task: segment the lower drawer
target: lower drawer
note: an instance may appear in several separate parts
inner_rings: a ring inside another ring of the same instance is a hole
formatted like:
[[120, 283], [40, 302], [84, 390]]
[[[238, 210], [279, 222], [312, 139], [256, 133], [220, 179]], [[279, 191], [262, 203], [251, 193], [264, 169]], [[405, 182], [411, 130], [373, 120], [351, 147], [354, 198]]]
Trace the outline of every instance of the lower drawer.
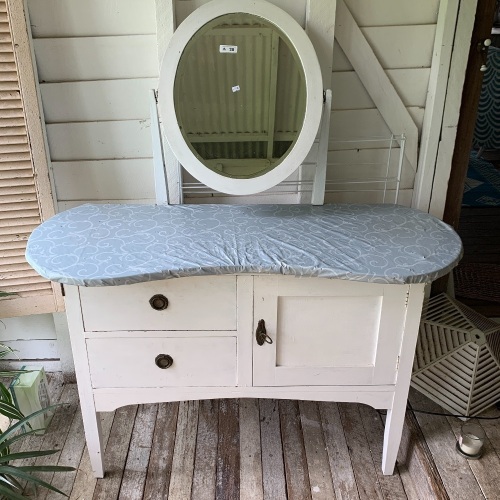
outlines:
[[[94, 388], [156, 387], [187, 386], [236, 386], [236, 337], [218, 337], [197, 338], [103, 338], [87, 340], [87, 346], [92, 384]], [[171, 363], [168, 368], [161, 368], [157, 365], [165, 366]]]

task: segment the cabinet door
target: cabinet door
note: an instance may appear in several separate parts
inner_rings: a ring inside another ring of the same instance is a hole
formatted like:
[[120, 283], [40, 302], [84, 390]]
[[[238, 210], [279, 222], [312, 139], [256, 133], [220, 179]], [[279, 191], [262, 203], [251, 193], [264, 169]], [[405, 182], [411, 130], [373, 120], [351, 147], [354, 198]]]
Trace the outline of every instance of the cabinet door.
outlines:
[[[406, 307], [409, 285], [388, 285], [316, 278], [299, 278], [280, 276], [260, 276], [255, 278], [254, 314], [253, 381], [255, 386], [382, 385], [395, 383], [406, 314]], [[258, 345], [255, 334], [259, 320], [264, 320], [267, 334], [272, 342]]]

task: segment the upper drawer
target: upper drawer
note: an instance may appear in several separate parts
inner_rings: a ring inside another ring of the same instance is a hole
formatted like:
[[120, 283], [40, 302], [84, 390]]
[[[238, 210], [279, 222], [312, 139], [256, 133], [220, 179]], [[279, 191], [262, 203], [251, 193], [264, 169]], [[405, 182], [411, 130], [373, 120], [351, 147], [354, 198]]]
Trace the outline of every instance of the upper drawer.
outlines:
[[[207, 276], [172, 279], [121, 286], [79, 288], [85, 331], [148, 330], [236, 330], [236, 276]], [[162, 303], [162, 299], [150, 300], [156, 295], [162, 295], [168, 300], [167, 308], [161, 309], [167, 303]]]

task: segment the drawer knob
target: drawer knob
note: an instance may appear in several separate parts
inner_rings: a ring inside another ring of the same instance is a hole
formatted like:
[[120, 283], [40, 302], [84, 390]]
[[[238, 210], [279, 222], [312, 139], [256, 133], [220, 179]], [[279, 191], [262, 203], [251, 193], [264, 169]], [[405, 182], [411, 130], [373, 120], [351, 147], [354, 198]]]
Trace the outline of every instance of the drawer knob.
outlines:
[[158, 311], [165, 310], [168, 306], [168, 298], [161, 294], [157, 294], [153, 296], [152, 296], [149, 301], [150, 304], [153, 309]]
[[265, 343], [271, 344], [274, 342], [271, 338], [267, 333], [267, 331], [265, 325], [265, 321], [262, 319], [258, 321], [258, 325], [256, 331], [256, 340], [259, 346], [261, 346]]
[[158, 367], [162, 369], [166, 369], [172, 366], [173, 362], [173, 358], [169, 355], [165, 354], [159, 354], [155, 359], [155, 363]]

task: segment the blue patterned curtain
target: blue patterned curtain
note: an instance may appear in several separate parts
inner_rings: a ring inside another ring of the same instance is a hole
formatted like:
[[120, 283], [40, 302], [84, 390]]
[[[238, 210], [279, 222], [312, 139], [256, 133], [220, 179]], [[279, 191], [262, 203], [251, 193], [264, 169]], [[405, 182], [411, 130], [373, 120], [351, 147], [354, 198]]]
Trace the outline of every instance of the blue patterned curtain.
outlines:
[[475, 148], [479, 148], [500, 150], [500, 48], [490, 46], [488, 50], [487, 69], [484, 76], [477, 117], [473, 144]]

